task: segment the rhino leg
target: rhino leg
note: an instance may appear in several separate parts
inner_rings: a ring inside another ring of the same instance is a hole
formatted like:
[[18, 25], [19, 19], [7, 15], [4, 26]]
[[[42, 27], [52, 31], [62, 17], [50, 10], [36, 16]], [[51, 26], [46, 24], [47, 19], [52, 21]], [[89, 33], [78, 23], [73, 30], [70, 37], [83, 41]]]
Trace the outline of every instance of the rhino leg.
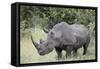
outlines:
[[86, 55], [88, 46], [89, 46], [90, 40], [90, 36], [88, 36], [86, 42], [83, 46], [84, 50], [83, 55]]
[[57, 54], [57, 58], [59, 61], [62, 57], [62, 49], [58, 47], [55, 47], [55, 49]]
[[76, 57], [77, 57], [77, 49], [74, 49], [73, 52], [73, 56]]
[[87, 50], [87, 46], [85, 45], [83, 46], [84, 50], [83, 55], [86, 55]]
[[73, 49], [73, 47], [71, 46], [67, 46], [66, 49], [66, 58], [70, 57], [69, 58], [71, 57], [71, 53]]
[[87, 43], [86, 42], [83, 46], [84, 50], [83, 55], [86, 55], [87, 51], [87, 49], [89, 45], [90, 40], [88, 40]]
[[83, 50], [83, 55], [86, 55], [88, 44], [84, 44], [86, 45], [83, 45], [84, 51]]

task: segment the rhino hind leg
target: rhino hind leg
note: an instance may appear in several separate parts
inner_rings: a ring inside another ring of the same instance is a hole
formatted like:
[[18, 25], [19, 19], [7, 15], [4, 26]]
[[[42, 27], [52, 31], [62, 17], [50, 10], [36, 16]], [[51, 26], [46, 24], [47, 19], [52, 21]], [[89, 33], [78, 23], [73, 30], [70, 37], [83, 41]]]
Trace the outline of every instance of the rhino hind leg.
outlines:
[[83, 45], [83, 50], [84, 48], [83, 55], [86, 55], [88, 46], [89, 46], [89, 42], [87, 42], [87, 43]]
[[88, 46], [89, 46], [90, 38], [88, 38], [87, 41], [83, 46], [84, 52], [83, 50], [83, 55], [86, 55]]
[[87, 49], [87, 44], [85, 45], [83, 45], [84, 51], [83, 50], [83, 55], [86, 55]]
[[55, 47], [55, 49], [57, 54], [57, 58], [59, 61], [62, 57], [62, 49], [57, 47]]

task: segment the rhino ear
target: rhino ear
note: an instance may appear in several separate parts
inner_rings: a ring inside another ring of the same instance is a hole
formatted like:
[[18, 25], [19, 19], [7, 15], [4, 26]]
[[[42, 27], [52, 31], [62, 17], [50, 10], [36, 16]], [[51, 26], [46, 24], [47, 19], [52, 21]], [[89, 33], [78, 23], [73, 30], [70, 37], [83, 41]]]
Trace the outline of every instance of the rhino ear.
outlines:
[[40, 44], [44, 42], [44, 40], [40, 39]]

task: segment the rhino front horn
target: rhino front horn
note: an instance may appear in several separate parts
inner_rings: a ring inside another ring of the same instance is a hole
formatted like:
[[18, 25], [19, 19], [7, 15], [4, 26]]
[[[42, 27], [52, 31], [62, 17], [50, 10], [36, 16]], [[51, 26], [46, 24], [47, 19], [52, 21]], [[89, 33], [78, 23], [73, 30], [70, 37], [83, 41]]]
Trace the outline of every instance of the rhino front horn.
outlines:
[[33, 39], [31, 35], [31, 39], [34, 46], [38, 49], [39, 45], [40, 44], [36, 43]]

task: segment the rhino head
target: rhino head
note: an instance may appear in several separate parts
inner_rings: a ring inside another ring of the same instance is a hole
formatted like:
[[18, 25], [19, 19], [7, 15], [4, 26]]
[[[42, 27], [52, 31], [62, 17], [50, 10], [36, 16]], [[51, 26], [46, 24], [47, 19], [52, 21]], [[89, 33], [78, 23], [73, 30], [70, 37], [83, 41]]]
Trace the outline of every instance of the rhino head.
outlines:
[[40, 43], [35, 42], [32, 37], [31, 35], [31, 39], [33, 44], [37, 50], [40, 56], [41, 55], [42, 56], [47, 54], [51, 52], [52, 50], [53, 52], [53, 47], [52, 46], [48, 46], [49, 42], [48, 44], [48, 41], [44, 41], [41, 39], [40, 38]]

